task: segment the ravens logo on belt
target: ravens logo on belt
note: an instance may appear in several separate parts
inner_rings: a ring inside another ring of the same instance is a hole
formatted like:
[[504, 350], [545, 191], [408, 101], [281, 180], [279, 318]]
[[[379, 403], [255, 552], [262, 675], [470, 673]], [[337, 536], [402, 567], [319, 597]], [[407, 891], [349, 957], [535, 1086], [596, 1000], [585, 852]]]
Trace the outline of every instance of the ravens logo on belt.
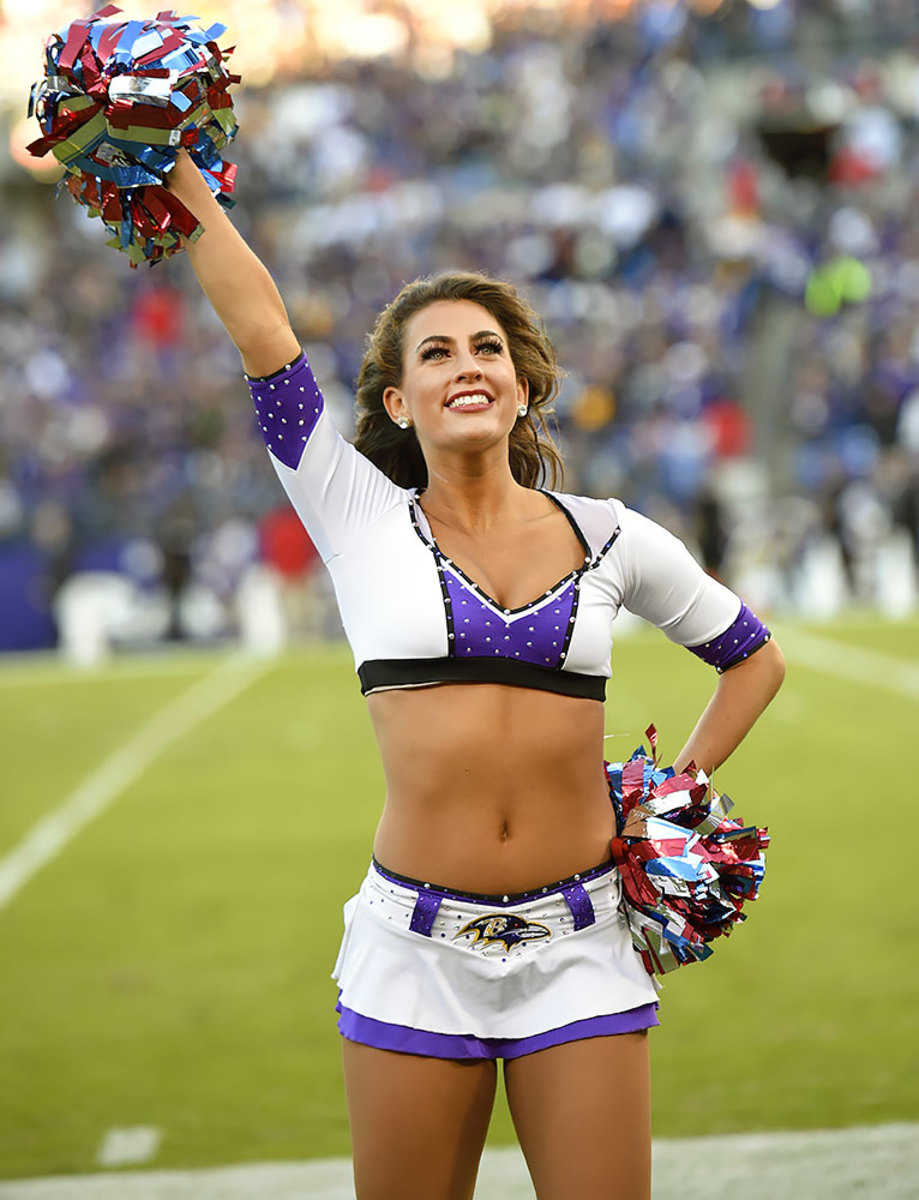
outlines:
[[470, 922], [456, 934], [454, 940], [469, 934], [473, 935], [472, 945], [481, 944], [503, 943], [507, 950], [520, 943], [544, 939], [551, 936], [550, 928], [535, 922], [529, 922], [518, 916], [511, 914], [496, 914], [492, 913], [481, 916]]

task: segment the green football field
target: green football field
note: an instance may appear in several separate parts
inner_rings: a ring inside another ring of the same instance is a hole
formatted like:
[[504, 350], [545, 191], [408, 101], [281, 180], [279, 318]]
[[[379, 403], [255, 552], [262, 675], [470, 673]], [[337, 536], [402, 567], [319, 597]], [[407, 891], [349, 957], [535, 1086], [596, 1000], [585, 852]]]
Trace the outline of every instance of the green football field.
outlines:
[[[91, 673], [73, 673], [48, 659], [0, 663], [0, 1179], [92, 1171], [107, 1130], [148, 1125], [162, 1132], [156, 1168], [347, 1155], [348, 1142], [329, 974], [340, 934], [340, 908], [365, 872], [383, 781], [347, 649], [334, 646], [255, 663], [215, 653], [122, 659]], [[753, 735], [717, 776], [745, 819], [770, 826], [767, 880], [749, 921], [706, 962], [669, 976], [662, 994], [662, 1027], [653, 1034], [656, 1136], [671, 1137], [742, 1131], [815, 1129], [919, 1120], [919, 971], [911, 874], [919, 833], [919, 794], [911, 755], [919, 724], [919, 623], [853, 617], [821, 628], [778, 627], [789, 664], [786, 686]], [[608, 758], [627, 758], [653, 720], [665, 760], [678, 748], [714, 681], [707, 669], [652, 631], [618, 642], [607, 710]], [[499, 1106], [490, 1136], [496, 1144], [512, 1140], [511, 1122]]]

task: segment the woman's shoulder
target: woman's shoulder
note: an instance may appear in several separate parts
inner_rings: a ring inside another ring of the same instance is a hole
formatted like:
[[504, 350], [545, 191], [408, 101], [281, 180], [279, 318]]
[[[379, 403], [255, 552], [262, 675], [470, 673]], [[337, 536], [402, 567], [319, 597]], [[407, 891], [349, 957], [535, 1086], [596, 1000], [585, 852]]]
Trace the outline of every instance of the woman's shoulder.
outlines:
[[619, 498], [614, 496], [599, 497], [595, 496], [580, 496], [575, 492], [560, 492], [543, 488], [543, 490], [565, 509], [570, 512], [578, 512], [585, 517], [593, 517], [600, 521], [608, 520], [611, 516], [618, 519], [625, 512], [629, 511]]
[[605, 554], [618, 537], [621, 531], [623, 518], [627, 511], [621, 501], [616, 498], [596, 498], [566, 492], [548, 491], [549, 495], [565, 512], [594, 558]]
[[617, 497], [600, 498], [553, 491], [548, 493], [565, 512], [595, 560], [605, 557], [615, 544], [619, 552], [614, 558], [625, 556], [629, 558], [651, 554], [668, 554], [678, 548], [683, 549], [682, 544], [668, 529], [629, 506]]

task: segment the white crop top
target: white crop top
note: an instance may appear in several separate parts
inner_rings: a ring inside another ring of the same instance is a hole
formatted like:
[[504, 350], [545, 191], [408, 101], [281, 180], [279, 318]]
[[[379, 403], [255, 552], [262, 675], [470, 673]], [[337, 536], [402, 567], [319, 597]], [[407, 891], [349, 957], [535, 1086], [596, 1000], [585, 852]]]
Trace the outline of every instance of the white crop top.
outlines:
[[399, 487], [336, 432], [304, 356], [272, 377], [249, 380], [261, 430], [280, 480], [331, 574], [343, 622], [364, 693], [449, 682], [496, 682], [603, 700], [611, 670], [612, 626], [621, 607], [626, 607], [721, 670], [740, 662], [769, 639], [769, 631], [731, 591], [707, 575], [675, 536], [618, 501], [545, 492], [566, 515], [584, 550], [584, 563], [523, 608], [502, 608], [439, 549], [414, 491]]

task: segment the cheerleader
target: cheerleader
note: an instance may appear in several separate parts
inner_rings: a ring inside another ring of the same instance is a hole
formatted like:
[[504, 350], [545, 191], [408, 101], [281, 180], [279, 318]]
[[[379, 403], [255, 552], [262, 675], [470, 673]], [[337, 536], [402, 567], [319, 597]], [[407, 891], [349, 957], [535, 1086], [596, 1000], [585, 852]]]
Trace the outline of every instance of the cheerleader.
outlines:
[[554, 353], [537, 317], [511, 286], [477, 274], [449, 274], [410, 283], [381, 314], [368, 342], [358, 384], [359, 434], [351, 446], [334, 429], [271, 277], [237, 232], [184, 151], [169, 176], [169, 188], [205, 229], [186, 249], [201, 285], [239, 351], [273, 467], [329, 569], [380, 751], [387, 786], [367, 877], [345, 909], [345, 932], [335, 974], [358, 1200], [470, 1200], [502, 1063], [511, 1114], [539, 1200], [585, 1196], [643, 1200], [650, 1196], [650, 1101], [648, 1029], [658, 1023], [656, 985], [633, 947], [610, 843], [618, 831], [603, 762], [604, 699], [616, 612], [626, 606], [718, 670], [715, 692], [673, 765], [713, 770], [733, 752], [775, 694], [783, 678], [783, 658], [768, 630], [734, 593], [705, 573], [675, 537], [615, 499], [590, 499], [556, 491], [559, 458], [546, 434], [545, 414], [559, 383]]

